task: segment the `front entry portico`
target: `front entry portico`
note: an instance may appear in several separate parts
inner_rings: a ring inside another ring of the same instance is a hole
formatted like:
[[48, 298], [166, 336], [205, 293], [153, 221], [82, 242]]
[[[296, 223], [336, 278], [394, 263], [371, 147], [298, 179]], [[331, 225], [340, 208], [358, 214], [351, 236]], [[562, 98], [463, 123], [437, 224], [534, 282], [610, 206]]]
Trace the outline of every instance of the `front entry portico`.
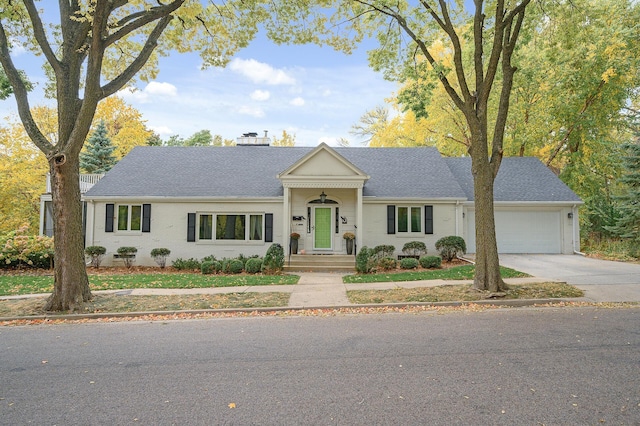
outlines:
[[357, 240], [361, 239], [361, 226], [363, 213], [363, 188], [369, 176], [328, 146], [321, 144], [276, 177], [282, 182], [284, 212], [282, 225], [284, 230], [282, 245], [287, 248], [289, 241], [289, 234], [294, 233], [301, 235], [297, 246], [307, 254], [335, 254], [346, 253], [346, 246], [342, 237], [344, 232], [353, 232]]

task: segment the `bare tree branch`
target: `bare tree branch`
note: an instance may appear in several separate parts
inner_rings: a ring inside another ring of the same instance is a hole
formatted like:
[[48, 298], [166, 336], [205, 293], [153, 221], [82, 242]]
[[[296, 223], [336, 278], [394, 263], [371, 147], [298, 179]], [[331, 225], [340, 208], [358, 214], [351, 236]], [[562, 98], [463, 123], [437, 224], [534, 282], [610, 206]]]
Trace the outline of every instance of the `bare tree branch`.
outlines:
[[157, 44], [157, 42], [162, 33], [173, 17], [169, 15], [160, 20], [149, 36], [139, 54], [129, 66], [119, 75], [110, 82], [104, 85], [100, 91], [100, 97], [101, 99], [109, 96], [121, 89], [126, 83], [132, 79], [135, 75], [145, 64], [151, 55]]
[[[35, 6], [33, 0], [24, 0], [24, 4], [26, 8], [30, 18], [37, 43], [41, 46], [42, 51], [45, 57], [57, 75], [61, 73], [61, 66], [47, 39], [41, 19]], [[61, 4], [64, 1], [60, 0]]]
[[131, 21], [118, 30], [106, 38], [105, 43], [105, 47], [107, 47], [134, 31], [152, 22], [168, 16], [180, 7], [186, 0], [176, 0], [169, 4], [158, 7], [151, 8], [149, 11], [142, 11], [130, 15], [122, 21], [118, 23], [119, 26], [127, 21]]
[[28, 135], [40, 150], [48, 157], [53, 153], [54, 149], [53, 145], [43, 134], [36, 123], [31, 113], [28, 97], [28, 92], [19, 72], [16, 68], [10, 55], [8, 40], [5, 31], [4, 26], [0, 20], [0, 63], [4, 69], [7, 77], [13, 88], [13, 92], [18, 106], [18, 113]]

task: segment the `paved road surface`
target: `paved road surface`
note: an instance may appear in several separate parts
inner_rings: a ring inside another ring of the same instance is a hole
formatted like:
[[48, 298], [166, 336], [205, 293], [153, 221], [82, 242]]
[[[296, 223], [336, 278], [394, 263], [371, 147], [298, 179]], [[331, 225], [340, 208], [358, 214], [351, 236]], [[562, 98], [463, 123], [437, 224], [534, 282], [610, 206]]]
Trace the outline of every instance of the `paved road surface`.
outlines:
[[0, 328], [0, 424], [101, 425], [105, 424], [188, 425], [338, 425], [565, 424], [640, 424], [640, 309], [534, 308], [530, 309], [418, 314], [346, 315], [327, 317], [244, 318], [142, 323], [104, 323]]

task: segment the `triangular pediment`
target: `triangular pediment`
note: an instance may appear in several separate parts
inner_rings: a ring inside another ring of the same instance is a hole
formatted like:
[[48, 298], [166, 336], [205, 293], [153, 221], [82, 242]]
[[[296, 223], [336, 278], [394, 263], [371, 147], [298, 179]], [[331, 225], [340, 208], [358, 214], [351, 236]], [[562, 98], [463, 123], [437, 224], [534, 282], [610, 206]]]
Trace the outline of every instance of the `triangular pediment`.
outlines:
[[307, 154], [287, 169], [278, 175], [279, 179], [296, 178], [311, 178], [316, 177], [320, 179], [325, 178], [337, 178], [341, 177], [348, 178], [358, 178], [366, 180], [370, 177], [333, 149], [324, 143], [322, 143], [313, 150]]

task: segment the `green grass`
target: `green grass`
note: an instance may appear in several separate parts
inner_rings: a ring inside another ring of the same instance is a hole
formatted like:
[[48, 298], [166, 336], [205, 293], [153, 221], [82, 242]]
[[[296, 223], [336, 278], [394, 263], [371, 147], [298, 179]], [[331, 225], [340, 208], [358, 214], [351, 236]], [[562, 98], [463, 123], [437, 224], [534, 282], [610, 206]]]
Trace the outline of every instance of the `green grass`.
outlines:
[[[432, 287], [414, 288], [410, 289], [398, 288], [387, 290], [351, 290], [347, 292], [349, 300], [353, 303], [361, 304], [384, 303], [440, 302], [467, 301], [477, 301], [486, 299], [488, 293], [477, 291], [469, 283], [460, 285], [447, 285]], [[511, 285], [502, 299], [535, 299], [583, 297], [583, 291], [565, 283], [553, 282], [521, 285]]]
[[[262, 293], [248, 292], [246, 293], [231, 293], [211, 295], [183, 295], [161, 296], [121, 296], [113, 294], [104, 294], [94, 295], [93, 299], [85, 304], [82, 313], [146, 312], [215, 309], [278, 307], [287, 306], [290, 294], [281, 292]], [[58, 313], [47, 312], [43, 310], [46, 298], [34, 298], [0, 301], [0, 317], [17, 317], [21, 316], [46, 315], [51, 316]], [[60, 312], [64, 314], [69, 312]]]
[[[114, 275], [89, 275], [90, 286], [91, 290], [104, 290], [150, 288], [159, 289], [192, 288], [227, 287], [236, 286], [290, 285], [298, 282], [300, 276], [290, 275], [233, 275], [229, 276], [178, 273], [174, 274], [136, 274]], [[0, 295], [15, 295], [45, 293], [50, 293], [53, 289], [53, 276], [13, 275], [0, 275]]]
[[584, 240], [581, 243], [581, 251], [590, 256], [607, 260], [621, 261], [626, 262], [640, 262], [640, 258], [632, 256], [632, 253], [636, 253], [638, 250], [633, 248], [631, 241], [622, 239], [599, 239], [594, 238], [590, 239]]
[[[416, 271], [368, 274], [348, 275], [343, 278], [344, 283], [360, 283], [412, 281], [441, 279], [444, 280], [456, 280], [473, 279], [475, 265], [464, 265], [447, 269], [440, 269]], [[506, 267], [501, 267], [501, 274], [503, 278], [512, 278], [529, 277], [529, 275]]]

